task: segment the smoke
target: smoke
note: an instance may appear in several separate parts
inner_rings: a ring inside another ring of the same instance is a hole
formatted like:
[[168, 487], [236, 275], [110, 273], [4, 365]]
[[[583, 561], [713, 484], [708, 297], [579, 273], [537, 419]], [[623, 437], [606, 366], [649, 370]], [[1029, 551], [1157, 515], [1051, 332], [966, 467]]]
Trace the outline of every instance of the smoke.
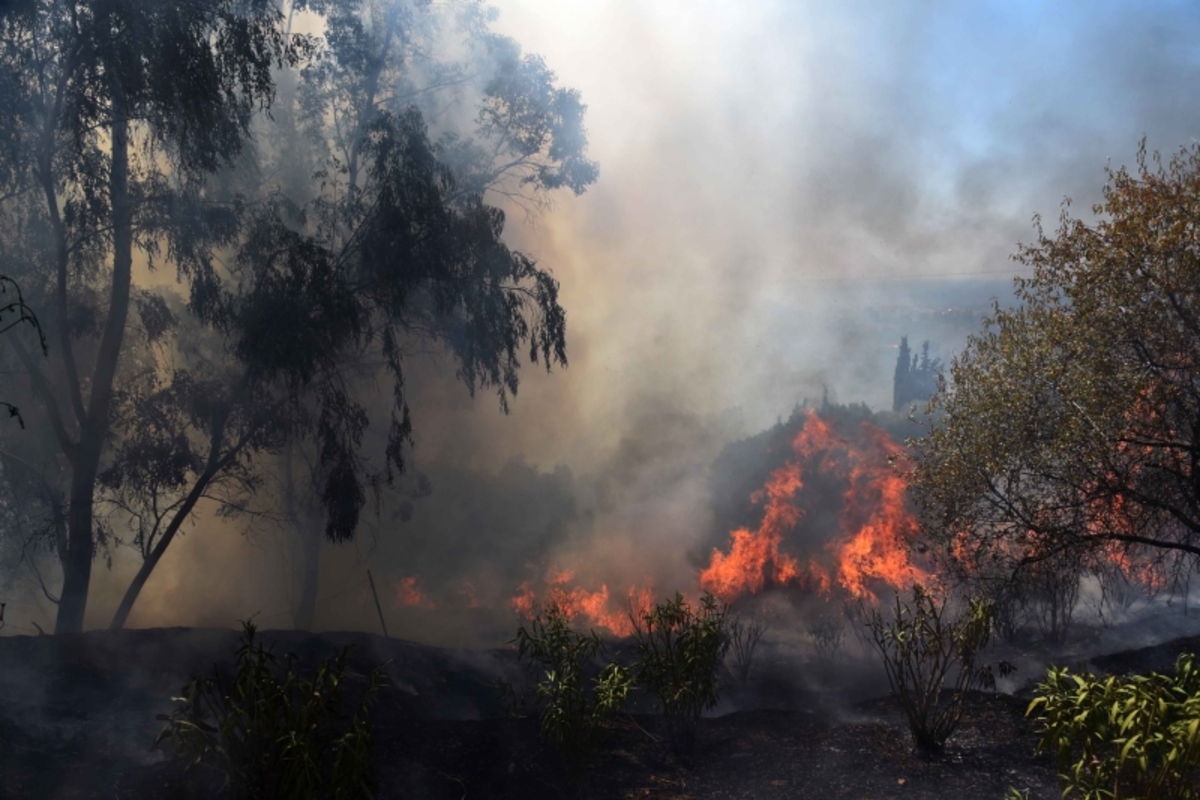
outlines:
[[551, 3], [515, 0], [502, 4], [498, 26], [547, 58], [565, 84], [578, 87], [589, 106], [590, 153], [601, 163], [601, 180], [580, 198], [564, 198], [533, 227], [510, 225], [509, 237], [556, 271], [569, 312], [571, 369], [546, 381], [530, 373], [512, 416], [502, 421], [486, 407], [454, 419], [461, 438], [485, 441], [499, 464], [517, 451], [540, 463], [584, 466], [625, 434], [628, 409], [644, 398], [670, 396], [680, 409], [704, 415], [740, 406], [752, 431], [763, 428], [805, 395], [815, 398], [826, 384], [844, 399], [885, 406], [889, 388], [878, 372], [895, 353], [878, 354], [907, 330], [876, 331], [862, 312], [866, 307], [928, 304], [929, 284], [916, 276], [987, 276], [976, 303], [1003, 292], [1016, 244], [1032, 239], [1031, 217], [1039, 212], [1052, 224], [1064, 194], [1083, 210], [1099, 197], [1105, 164], [1132, 163], [1139, 138], [1167, 152], [1189, 140], [1198, 115], [1186, 97], [1197, 76], [1195, 12], [1177, 3], [1077, 5], [1052, 11], [989, 5], [759, 2], [746, 4]]
[[[1197, 131], [1200, 15], [1190, 4], [1115, 2], [1059, 5], [850, 2], [838, 4], [757, 0], [747, 3], [501, 0], [496, 28], [537, 54], [588, 103], [589, 156], [600, 162], [600, 180], [581, 197], [560, 196], [534, 220], [510, 206], [507, 239], [555, 271], [568, 315], [568, 370], [526, 369], [508, 416], [487, 393], [471, 398], [437, 354], [412, 362], [414, 469], [429, 476], [434, 493], [415, 503], [409, 521], [392, 516], [402, 499], [390, 498], [357, 545], [325, 549], [318, 626], [376, 630], [378, 620], [364, 574], [369, 566], [381, 576], [382, 608], [399, 634], [436, 639], [471, 626], [467, 585], [507, 625], [511, 591], [553, 568], [571, 568], [591, 588], [652, 575], [665, 586], [696, 580], [691, 555], [713, 539], [709, 468], [726, 443], [762, 431], [804, 398], [832, 397], [887, 408], [896, 341], [932, 338], [935, 355], [950, 356], [993, 297], [1005, 298], [1016, 244], [1031, 239], [1034, 213], [1053, 221], [1064, 194], [1081, 210], [1098, 199], [1105, 166], [1131, 163], [1142, 135], [1151, 149], [1173, 150]], [[131, 625], [227, 624], [260, 610], [266, 624], [287, 625], [286, 542], [246, 536], [230, 522], [204, 517], [169, 551], [136, 606]], [[105, 623], [133, 568], [119, 556], [111, 571], [97, 570], [88, 623]], [[430, 608], [404, 607], [395, 588], [410, 575], [435, 606], [463, 597], [461, 625], [437, 622]]]

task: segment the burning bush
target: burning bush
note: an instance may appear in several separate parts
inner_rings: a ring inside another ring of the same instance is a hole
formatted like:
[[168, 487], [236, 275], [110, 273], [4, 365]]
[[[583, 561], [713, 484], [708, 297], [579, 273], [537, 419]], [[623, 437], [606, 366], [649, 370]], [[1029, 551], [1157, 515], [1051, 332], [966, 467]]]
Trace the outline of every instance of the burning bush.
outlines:
[[386, 680], [382, 666], [371, 670], [354, 713], [348, 719], [342, 704], [349, 646], [318, 667], [312, 679], [302, 678], [283, 666], [269, 648], [256, 641], [256, 626], [245, 620], [237, 660], [236, 674], [231, 684], [223, 682], [215, 667], [212, 678], [191, 680], [175, 700], [181, 705], [173, 714], [159, 717], [169, 722], [156, 739], [155, 746], [169, 740], [176, 754], [189, 760], [189, 771], [201, 767], [213, 771], [223, 783], [223, 791], [236, 800], [287, 797], [344, 799], [370, 796], [369, 784], [371, 780], [369, 707]]
[[826, 407], [819, 413], [811, 408], [798, 411], [789, 422], [790, 439], [783, 462], [771, 470], [763, 485], [749, 496], [753, 510], [729, 534], [725, 548], [715, 547], [699, 576], [701, 587], [728, 603], [773, 587], [789, 587], [829, 598], [848, 597], [875, 602], [876, 590], [900, 587], [929, 577], [922, 564], [913, 561], [911, 550], [918, 528], [908, 502], [906, 476], [892, 464], [905, 453], [887, 432], [869, 418], [849, 417]]
[[[871, 612], [868, 623], [876, 646], [882, 656], [890, 687], [906, 713], [916, 749], [926, 755], [938, 753], [961, 721], [965, 692], [973, 688], [994, 687], [994, 677], [990, 665], [977, 665], [978, 655], [989, 642], [992, 634], [992, 609], [988, 603], [975, 598], [969, 600], [964, 614], [954, 622], [947, 620], [945, 600], [938, 601], [921, 584], [913, 584], [911, 602], [905, 602], [897, 595], [891, 620], [886, 620], [878, 609]], [[1000, 674], [1007, 674], [1013, 667], [1001, 661]]]
[[[588, 691], [586, 673], [603, 651], [602, 641], [595, 631], [583, 634], [571, 629], [567, 615], [556, 605], [551, 605], [519, 628], [514, 642], [518, 645], [518, 658], [539, 673], [535, 687], [533, 703], [541, 718], [541, 735], [558, 750], [567, 777], [576, 782], [582, 780], [595, 762], [602, 733], [620, 709], [632, 686], [632, 678], [628, 670], [616, 663], [608, 663], [592, 681], [592, 689]], [[519, 705], [511, 687], [502, 684], [502, 689]]]
[[1181, 800], [1195, 797], [1200, 774], [1200, 676], [1191, 653], [1179, 656], [1174, 675], [1151, 674], [1126, 678], [1073, 674], [1066, 668], [1052, 668], [1039, 686], [1027, 712], [1036, 713], [1042, 736], [1038, 751], [1054, 751], [1058, 761], [1064, 796], [1088, 800], [1130, 800], [1150, 797], [1159, 800]]
[[727, 619], [727, 606], [720, 604], [710, 592], [702, 596], [698, 607], [694, 607], [677, 592], [674, 598], [661, 603], [638, 617], [634, 615], [634, 634], [639, 660], [636, 669], [637, 679], [658, 698], [667, 721], [673, 747], [678, 755], [689, 755], [694, 745], [696, 722], [703, 711], [715, 706], [719, 698], [719, 680], [717, 672], [730, 640]]

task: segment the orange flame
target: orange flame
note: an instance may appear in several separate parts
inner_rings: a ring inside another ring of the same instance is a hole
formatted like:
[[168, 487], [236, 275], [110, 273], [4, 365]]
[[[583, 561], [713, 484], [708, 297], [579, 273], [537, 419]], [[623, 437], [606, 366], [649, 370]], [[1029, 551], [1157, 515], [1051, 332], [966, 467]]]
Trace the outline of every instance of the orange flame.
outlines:
[[[865, 421], [852, 438], [836, 436], [831, 423], [810, 410], [792, 445], [795, 458], [771, 473], [765, 487], [750, 497], [754, 503], [765, 503], [763, 520], [755, 530], [741, 529], [731, 532], [728, 553], [714, 547], [709, 564], [700, 573], [701, 586], [727, 602], [761, 591], [768, 585], [795, 585], [829, 596], [835, 587], [858, 599], [877, 600], [871, 585], [881, 583], [898, 589], [917, 581], [928, 581], [930, 574], [910, 561], [908, 545], [918, 527], [907, 506], [905, 478], [892, 467], [891, 460], [902, 456], [901, 448], [876, 426]], [[804, 486], [805, 469], [846, 481], [838, 532], [825, 540], [821, 551], [803, 561], [780, 548], [805, 517], [805, 510], [797, 504], [796, 495]]]
[[540, 606], [553, 606], [559, 609], [571, 623], [588, 627], [604, 628], [618, 636], [630, 636], [633, 632], [633, 621], [630, 616], [644, 614], [653, 605], [653, 591], [648, 587], [630, 587], [626, 593], [626, 603], [618, 608], [613, 609], [608, 585], [603, 582], [597, 591], [590, 591], [579, 586], [568, 586], [574, 580], [574, 571], [552, 568], [547, 574], [544, 582], [548, 587], [544, 594], [544, 601], [539, 601], [537, 594], [529, 582], [522, 582], [511, 601], [512, 607], [521, 617], [530, 618], [536, 614]]
[[409, 575], [401, 578], [397, 587], [397, 592], [401, 605], [408, 607], [416, 607], [433, 610], [436, 604], [417, 586], [419, 575]]

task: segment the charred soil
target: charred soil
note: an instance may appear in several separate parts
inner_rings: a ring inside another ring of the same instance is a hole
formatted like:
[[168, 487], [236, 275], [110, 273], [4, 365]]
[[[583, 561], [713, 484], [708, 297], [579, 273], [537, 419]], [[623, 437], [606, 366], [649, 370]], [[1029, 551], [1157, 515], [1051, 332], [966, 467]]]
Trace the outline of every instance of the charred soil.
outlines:
[[[638, 713], [623, 715], [610, 733], [603, 756], [585, 787], [571, 786], [560, 772], [553, 752], [540, 741], [536, 719], [505, 719], [493, 682], [518, 675], [511, 652], [452, 651], [362, 634], [262, 633], [279, 653], [296, 652], [302, 669], [349, 643], [356, 645], [355, 673], [387, 660], [391, 682], [372, 712], [380, 798], [889, 798], [1001, 798], [1008, 785], [1031, 790], [1031, 797], [1058, 797], [1053, 764], [1033, 754], [1037, 736], [1024, 715], [1027, 698], [1001, 694], [971, 694], [964, 722], [940, 758], [928, 760], [913, 754], [902, 714], [889, 699], [847, 702], [845, 698], [801, 689], [759, 695], [764, 707], [702, 718], [694, 754], [683, 762], [671, 752], [660, 716]], [[75, 637], [6, 637], [0, 643], [0, 796], [16, 798], [196, 798], [181, 776], [181, 766], [149, 748], [161, 724], [154, 715], [172, 710], [170, 698], [190, 676], [211, 670], [214, 662], [229, 664], [238, 635], [232, 631], [175, 629], [91, 633]]]

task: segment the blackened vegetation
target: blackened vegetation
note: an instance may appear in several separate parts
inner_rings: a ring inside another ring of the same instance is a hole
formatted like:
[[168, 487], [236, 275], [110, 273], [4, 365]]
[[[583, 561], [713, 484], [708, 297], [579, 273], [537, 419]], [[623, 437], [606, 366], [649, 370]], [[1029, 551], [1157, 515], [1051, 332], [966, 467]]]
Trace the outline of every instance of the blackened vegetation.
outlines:
[[[891, 700], [839, 702], [831, 693], [809, 693], [800, 688], [796, 664], [767, 660], [751, 679], [750, 694], [784, 683], [791, 691], [774, 697], [770, 708], [698, 719], [694, 755], [687, 766], [672, 751], [666, 719], [643, 706], [617, 717], [586, 783], [586, 796], [598, 798], [670, 798], [915, 797], [921, 800], [1002, 797], [1006, 786], [1033, 787], [1035, 797], [1058, 796], [1053, 762], [1032, 756], [1038, 738], [1024, 712], [1028, 699], [972, 692], [966, 699], [964, 720], [940, 759], [928, 760], [913, 754], [902, 710]], [[239, 645], [236, 631], [172, 629], [91, 632], [79, 637], [9, 637], [0, 639], [0, 667], [8, 678], [0, 687], [0, 728], [7, 744], [0, 752], [0, 780], [13, 797], [163, 799], [186, 797], [185, 762], [148, 760], [148, 747], [163, 725], [154, 715], [175, 710], [170, 698], [193, 675], [210, 675], [216, 661], [223, 676], [235, 675], [231, 655]], [[387, 662], [389, 681], [370, 710], [371, 751], [377, 767], [375, 797], [462, 798], [558, 798], [575, 794], [554, 747], [539, 737], [539, 718], [508, 719], [492, 683], [499, 677], [515, 680], [521, 675], [512, 650], [471, 653], [441, 649], [365, 634], [309, 634], [275, 630], [258, 634], [279, 653], [296, 653], [291, 672], [307, 679], [344, 645], [355, 645], [346, 662], [347, 672], [365, 676], [372, 666]], [[354, 677], [347, 682], [347, 709], [353, 709], [364, 682]]]

